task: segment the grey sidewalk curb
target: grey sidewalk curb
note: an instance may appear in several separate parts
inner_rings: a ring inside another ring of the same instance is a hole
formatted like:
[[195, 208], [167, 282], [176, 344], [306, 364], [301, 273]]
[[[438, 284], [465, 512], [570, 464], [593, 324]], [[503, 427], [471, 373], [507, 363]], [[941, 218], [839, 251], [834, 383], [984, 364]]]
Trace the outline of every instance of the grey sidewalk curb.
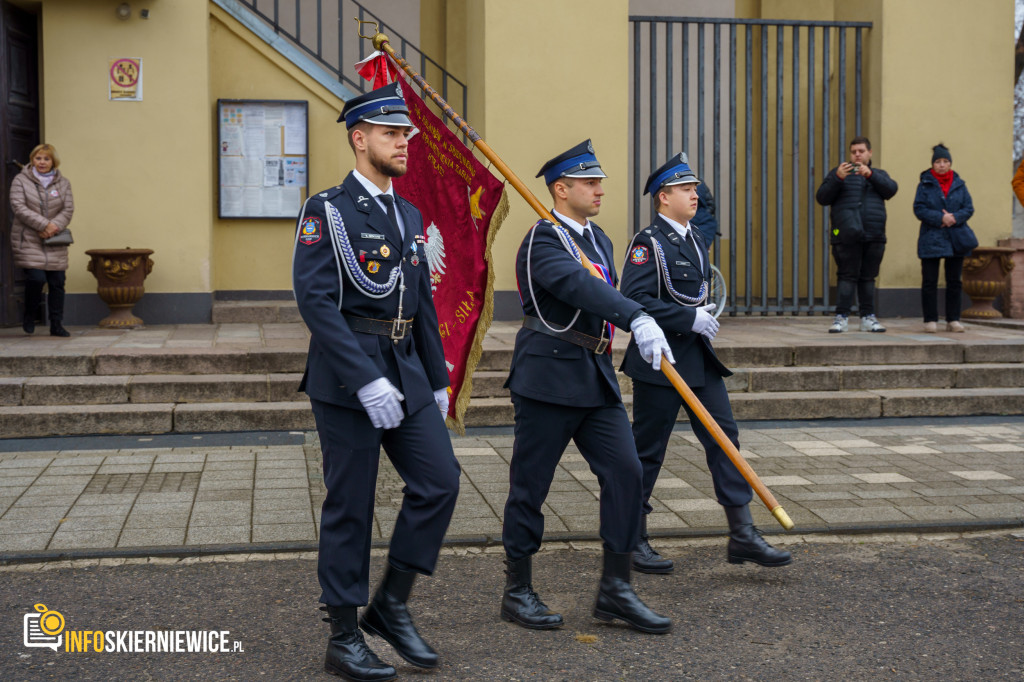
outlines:
[[[230, 554], [259, 554], [317, 552], [317, 543], [299, 542], [274, 542], [254, 544], [222, 544], [218, 545], [67, 550], [35, 552], [12, 552], [0, 553], [0, 566], [34, 563], [96, 559], [123, 559], [148, 557], [177, 558], [212, 556]], [[1024, 527], [1024, 518], [1013, 518], [962, 522], [950, 522], [871, 524], [842, 524], [801, 527], [793, 535], [854, 535], [920, 533], [962, 533], [992, 530], [1010, 530]], [[717, 528], [651, 532], [651, 538], [696, 539], [726, 536], [727, 528]], [[501, 545], [501, 536], [464, 536], [445, 540], [444, 547], [484, 547]], [[600, 537], [595, 533], [556, 533], [545, 535], [544, 542], [600, 542]], [[379, 540], [372, 543], [372, 548], [387, 548], [388, 541]], [[785, 537], [786, 533], [766, 531], [765, 535]]]

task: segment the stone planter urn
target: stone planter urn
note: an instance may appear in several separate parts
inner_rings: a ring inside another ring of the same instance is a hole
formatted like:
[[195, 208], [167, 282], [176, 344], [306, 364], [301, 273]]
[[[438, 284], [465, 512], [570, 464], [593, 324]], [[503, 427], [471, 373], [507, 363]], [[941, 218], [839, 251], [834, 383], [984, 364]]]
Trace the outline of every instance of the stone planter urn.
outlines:
[[1005, 317], [1017, 319], [1024, 319], [1024, 238], [999, 239], [996, 245], [1015, 249], [1012, 257], [1014, 268], [1008, 279], [1008, 285], [1003, 294], [1003, 312]]
[[150, 257], [152, 250], [126, 248], [122, 249], [98, 249], [85, 251], [91, 258], [87, 268], [98, 280], [98, 294], [110, 309], [110, 315], [100, 321], [97, 325], [103, 328], [129, 328], [143, 326], [143, 320], [135, 316], [132, 311], [134, 306], [142, 297], [144, 293], [143, 281], [152, 270], [154, 263]]
[[962, 313], [963, 318], [998, 318], [1003, 315], [992, 306], [994, 299], [1002, 293], [1006, 287], [1007, 275], [1013, 270], [1014, 264], [1012, 258], [1015, 249], [1006, 247], [980, 247], [973, 250], [971, 254], [963, 260], [963, 290], [971, 299], [973, 305]]

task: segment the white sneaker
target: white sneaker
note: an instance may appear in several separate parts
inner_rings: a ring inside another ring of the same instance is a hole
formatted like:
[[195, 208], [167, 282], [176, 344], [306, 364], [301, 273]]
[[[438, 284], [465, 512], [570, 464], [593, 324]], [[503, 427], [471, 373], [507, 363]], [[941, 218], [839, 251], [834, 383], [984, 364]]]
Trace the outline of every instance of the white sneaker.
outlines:
[[837, 333], [846, 332], [848, 329], [848, 319], [846, 316], [837, 314], [834, 318], [833, 322], [829, 329], [829, 333]]
[[873, 332], [885, 332], [886, 328], [879, 323], [875, 315], [872, 314], [861, 318], [860, 323], [860, 331]]

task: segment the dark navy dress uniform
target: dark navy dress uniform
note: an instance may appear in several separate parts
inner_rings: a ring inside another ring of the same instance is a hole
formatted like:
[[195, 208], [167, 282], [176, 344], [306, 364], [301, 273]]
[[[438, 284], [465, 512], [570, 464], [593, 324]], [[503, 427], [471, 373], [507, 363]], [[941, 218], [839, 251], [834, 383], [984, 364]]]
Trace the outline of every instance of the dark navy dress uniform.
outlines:
[[[322, 511], [318, 572], [323, 592], [321, 601], [330, 605], [361, 605], [367, 603], [369, 556], [379, 452], [381, 444], [406, 484], [405, 497], [391, 538], [390, 555], [416, 571], [432, 574], [440, 546], [455, 506], [460, 472], [444, 422], [434, 400], [433, 391], [449, 384], [425, 258], [411, 249], [423, 232], [421, 215], [413, 205], [399, 196], [395, 204], [404, 221], [405, 239], [395, 232], [376, 199], [372, 199], [351, 173], [340, 186], [310, 197], [303, 209], [294, 259], [294, 286], [299, 309], [311, 333], [307, 366], [300, 387], [311, 399], [322, 447], [327, 494]], [[328, 214], [330, 205], [339, 212], [358, 264], [373, 282], [384, 283], [394, 267], [401, 267], [406, 278], [401, 318], [412, 321], [411, 331], [396, 343], [388, 336], [352, 330], [351, 318], [391, 320], [398, 316], [398, 287], [385, 298], [372, 299], [352, 284], [336, 251]], [[396, 430], [375, 429], [354, 392], [383, 375], [404, 395], [404, 418]], [[316, 231], [304, 244], [303, 226]]]
[[[732, 374], [718, 358], [708, 337], [694, 330], [698, 307], [708, 304], [701, 287], [711, 279], [708, 250], [700, 230], [691, 221], [686, 239], [659, 212], [651, 225], [633, 238], [623, 269], [621, 292], [642, 305], [664, 331], [676, 362], [674, 367], [738, 451], [738, 432], [724, 379]], [[705, 451], [717, 499], [723, 507], [731, 530], [727, 558], [732, 563], [751, 561], [767, 566], [780, 566], [791, 562], [790, 554], [771, 547], [754, 527], [749, 509], [753, 491], [730, 458], [663, 374], [655, 371], [642, 358], [636, 343], [632, 339], [620, 369], [633, 380], [633, 434], [643, 470], [643, 518], [652, 511], [651, 497], [680, 408], [685, 409], [692, 429]], [[685, 154], [680, 153], [652, 173], [643, 192], [655, 195], [668, 186], [700, 183], [690, 168]], [[634, 557], [634, 569], [652, 573], [668, 573], [673, 565], [650, 548], [644, 522], [641, 527], [641, 542]]]
[[[563, 451], [572, 439], [598, 478], [601, 488], [600, 534], [606, 545], [615, 552], [631, 551], [636, 537], [639, 509], [631, 509], [629, 501], [640, 497], [640, 470], [609, 347], [599, 354], [561, 338], [525, 327], [518, 332], [508, 382], [515, 411], [515, 440], [510, 475], [510, 490], [504, 514], [503, 540], [508, 557], [517, 559], [534, 554], [541, 545], [544, 521], [541, 509]], [[539, 316], [560, 330], [572, 321], [577, 309], [581, 311], [571, 328], [591, 337], [607, 337], [606, 321], [626, 329], [630, 319], [644, 307], [623, 297], [614, 287], [618, 280], [613, 263], [606, 264], [613, 286], [589, 274], [567, 251], [550, 223], [542, 220], [526, 235], [517, 255], [516, 270], [524, 314], [535, 319]], [[594, 246], [571, 230], [578, 247], [595, 263], [603, 262]], [[610, 239], [591, 221], [599, 249], [611, 260], [613, 249]], [[527, 274], [527, 254], [531, 269]]]
[[[547, 608], [532, 587], [532, 556], [540, 548], [545, 524], [542, 507], [565, 447], [573, 440], [600, 484], [600, 534], [604, 544], [603, 568], [593, 615], [600, 620], [620, 619], [642, 632], [663, 633], [670, 629], [672, 621], [651, 611], [636, 595], [630, 583], [630, 556], [638, 538], [642, 474], [610, 353], [612, 326], [629, 331], [643, 313], [643, 306], [618, 293], [612, 243], [601, 229], [588, 220], [585, 225], [554, 224], [542, 219], [526, 234], [515, 261], [518, 286], [525, 316], [523, 328], [518, 332], [508, 381], [515, 417], [513, 454], [510, 469], [510, 489], [504, 511], [503, 540], [506, 556], [506, 581], [501, 608], [501, 617], [530, 629], [551, 629], [564, 625], [563, 617]], [[588, 140], [547, 162], [540, 172], [550, 189], [564, 177], [571, 193], [578, 179], [605, 177]], [[645, 316], [647, 326], [659, 340], [659, 348], [666, 347], [656, 324]], [[584, 254], [603, 277], [596, 277], [580, 263]]]
[[[650, 226], [634, 238], [623, 271], [621, 293], [643, 305], [664, 330], [676, 360], [675, 367], [683, 379], [734, 444], [739, 448], [738, 433], [724, 379], [733, 373], [720, 362], [708, 338], [692, 331], [696, 308], [675, 302], [664, 283], [659, 284], [659, 267], [654, 256], [654, 241], [658, 242], [664, 251], [673, 287], [684, 296], [697, 297], [701, 284], [710, 280], [710, 268], [705, 244], [699, 230], [691, 228], [689, 239], [684, 240], [659, 214]], [[630, 343], [620, 369], [633, 380], [633, 430], [638, 454], [643, 466], [643, 514], [651, 513], [650, 499], [680, 407], [686, 410], [694, 433], [704, 448], [718, 501], [725, 506], [747, 505], [752, 497], [752, 490], [735, 466], [664, 375], [644, 362], [635, 343]]]

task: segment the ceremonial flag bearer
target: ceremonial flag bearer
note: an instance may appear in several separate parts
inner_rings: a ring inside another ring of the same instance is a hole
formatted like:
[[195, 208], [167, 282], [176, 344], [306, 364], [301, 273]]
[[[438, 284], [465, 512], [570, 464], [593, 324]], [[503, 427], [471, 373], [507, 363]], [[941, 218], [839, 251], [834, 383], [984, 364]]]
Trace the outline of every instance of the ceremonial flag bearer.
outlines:
[[[679, 374], [738, 449], [738, 431], [723, 378], [732, 374], [718, 359], [711, 344], [720, 326], [712, 314], [716, 305], [706, 302], [710, 269], [708, 252], [700, 231], [689, 223], [698, 209], [698, 179], [688, 165], [686, 154], [680, 153], [649, 175], [643, 194], [653, 194], [657, 213], [652, 224], [633, 238], [623, 270], [621, 293], [643, 306], [666, 332]], [[648, 540], [646, 517], [652, 510], [650, 500], [680, 406], [685, 408], [694, 433], [703, 447], [719, 504], [723, 505], [730, 529], [727, 556], [729, 563], [754, 562], [764, 566], [781, 566], [791, 563], [790, 553], [771, 547], [754, 527], [748, 505], [753, 491], [731, 461], [662, 372], [652, 370], [635, 338], [629, 345], [621, 368], [633, 381], [633, 434], [643, 470], [642, 517], [640, 539], [634, 554], [633, 569], [647, 573], [670, 573], [674, 564], [653, 550]]]
[[[541, 545], [544, 523], [542, 508], [559, 461], [568, 442], [573, 439], [600, 483], [600, 534], [604, 542], [603, 572], [593, 614], [601, 620], [620, 619], [643, 632], [664, 633], [671, 628], [670, 620], [651, 611], [634, 592], [630, 582], [630, 557], [638, 538], [642, 474], [610, 354], [612, 325], [631, 331], [647, 362], [659, 368], [662, 354], [669, 351], [664, 334], [640, 304], [623, 297], [615, 288], [617, 278], [610, 239], [589, 219], [598, 214], [603, 194], [601, 180], [605, 177], [589, 139], [545, 163], [541, 171], [553, 199], [556, 225], [542, 219], [527, 233], [518, 252], [516, 264], [519, 292], [525, 315], [523, 327], [518, 333], [508, 382], [515, 411], [515, 437], [510, 472], [510, 490], [504, 512], [503, 541], [506, 554], [507, 578], [501, 606], [501, 617], [530, 629], [548, 629], [563, 626], [562, 615], [550, 611], [532, 588], [532, 557]], [[594, 264], [591, 272], [581, 264], [581, 252]]]
[[[326, 496], [322, 511], [318, 574], [331, 631], [325, 662], [325, 671], [354, 680], [391, 680], [396, 669], [383, 663], [365, 643], [360, 629], [385, 638], [406, 661], [423, 668], [437, 667], [438, 655], [418, 634], [406, 606], [416, 574], [431, 575], [456, 502], [460, 472], [444, 422], [449, 382], [425, 258], [420, 253], [424, 241], [421, 214], [412, 204], [394, 194], [391, 179], [407, 172], [408, 139], [414, 131], [398, 82], [347, 101], [338, 122], [344, 121], [356, 160], [355, 168], [339, 186], [309, 197], [298, 220], [293, 267], [294, 290], [300, 312], [311, 333], [306, 371], [300, 386], [310, 397], [322, 448]], [[383, 580], [357, 625], [357, 607], [367, 603], [370, 547], [379, 452], [381, 445], [405, 483], [403, 503], [395, 524]]]

